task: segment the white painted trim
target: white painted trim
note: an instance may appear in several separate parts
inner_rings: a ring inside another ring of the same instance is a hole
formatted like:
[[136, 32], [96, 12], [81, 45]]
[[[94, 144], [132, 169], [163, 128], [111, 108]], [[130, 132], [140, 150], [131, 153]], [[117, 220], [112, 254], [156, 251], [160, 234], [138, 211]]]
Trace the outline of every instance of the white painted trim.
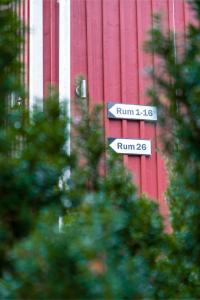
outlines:
[[29, 76], [29, 107], [31, 111], [35, 105], [42, 109], [43, 107], [43, 0], [31, 0], [30, 3], [30, 56], [29, 61], [30, 59]]
[[[59, 0], [59, 89], [60, 101], [66, 101], [67, 105], [68, 116], [70, 117], [70, 0]], [[67, 149], [69, 153], [70, 151], [70, 139], [68, 142]], [[67, 129], [70, 130], [70, 127]]]

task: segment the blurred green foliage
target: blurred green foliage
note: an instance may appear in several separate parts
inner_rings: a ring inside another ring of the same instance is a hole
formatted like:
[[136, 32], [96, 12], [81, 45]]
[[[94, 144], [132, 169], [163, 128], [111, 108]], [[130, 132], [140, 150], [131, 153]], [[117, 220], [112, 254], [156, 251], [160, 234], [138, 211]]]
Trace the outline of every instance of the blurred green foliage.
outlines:
[[200, 29], [199, 25], [200, 17], [200, 1], [196, 0], [189, 1], [195, 15], [194, 22], [188, 26], [186, 34], [182, 34], [177, 35], [175, 40], [173, 33], [164, 33], [159, 17], [156, 17], [154, 21], [154, 27], [151, 33], [151, 39], [147, 42], [146, 47], [147, 51], [159, 57], [160, 63], [153, 69], [152, 74], [154, 82], [154, 87], [149, 90], [149, 94], [154, 103], [158, 108], [159, 117], [162, 128], [162, 140], [167, 154], [169, 158], [169, 173], [170, 181], [167, 196], [170, 208], [174, 243], [170, 254], [168, 263], [165, 262], [162, 267], [164, 274], [163, 280], [161, 282], [161, 287], [165, 286], [163, 297], [175, 297], [179, 299], [198, 299], [200, 295], [200, 223], [200, 126], [200, 42]]
[[[66, 111], [59, 104], [58, 95], [51, 90], [49, 98], [44, 100], [44, 110], [40, 111], [36, 106], [31, 113], [25, 108], [24, 101], [18, 106], [17, 101], [11, 102], [10, 98], [16, 99], [20, 96], [24, 99], [23, 85], [21, 83], [21, 66], [19, 60], [22, 40], [21, 33], [24, 29], [13, 9], [17, 1], [0, 1], [0, 30], [6, 29], [1, 34], [0, 59], [4, 65], [0, 87], [1, 108], [0, 115], [0, 187], [0, 299], [38, 299], [129, 298], [134, 296], [140, 298], [153, 295], [153, 285], [156, 262], [161, 252], [165, 254], [167, 237], [163, 233], [162, 221], [155, 203], [137, 195], [130, 176], [124, 168], [119, 157], [109, 154], [105, 163], [105, 144], [101, 121], [102, 108], [96, 106], [89, 114], [86, 100], [77, 99], [78, 117], [72, 126], [72, 131], [70, 157], [68, 153], [68, 135], [67, 130], [69, 122], [66, 117]], [[63, 216], [63, 226], [59, 230], [58, 221], [59, 216]]]
[[[106, 149], [103, 131], [101, 127], [102, 107], [95, 107], [88, 113], [88, 99], [76, 99], [77, 115], [74, 121], [70, 123], [72, 130], [70, 156], [68, 152], [68, 133], [69, 121], [66, 117], [65, 105], [59, 105], [58, 95], [53, 90], [45, 101], [42, 113], [36, 106], [31, 114], [23, 105], [10, 106], [10, 96], [24, 96], [23, 86], [20, 82], [21, 66], [19, 62], [20, 45], [23, 42], [19, 34], [24, 28], [8, 4], [16, 4], [14, 0], [0, 0], [0, 61], [3, 65], [0, 82], [0, 116], [1, 120], [0, 127], [0, 299], [198, 299], [200, 295], [199, 276], [199, 225], [200, 219], [199, 200], [199, 172], [200, 168], [199, 145], [199, 109], [200, 31], [198, 25], [189, 25], [186, 40], [180, 38], [175, 52], [173, 33], [162, 33], [160, 19], [155, 17], [155, 25], [151, 32], [151, 36], [146, 45], [148, 51], [160, 57], [160, 63], [152, 72], [154, 86], [149, 92], [154, 104], [158, 106], [160, 123], [163, 128], [163, 140], [169, 159], [170, 184], [167, 196], [170, 207], [173, 231], [170, 235], [164, 232], [163, 223], [156, 203], [137, 193], [129, 173], [124, 168], [120, 157]], [[190, 1], [193, 6], [199, 21], [200, 1]], [[59, 226], [58, 219], [62, 215], [63, 225]], [[6, 46], [8, 40], [11, 44], [11, 48]]]
[[[130, 174], [125, 170], [119, 157], [110, 153], [104, 166], [106, 173], [102, 176], [101, 161], [105, 153], [103, 135], [99, 122], [99, 108], [95, 107], [90, 115], [86, 109], [86, 103], [80, 102], [80, 108], [81, 118], [74, 126], [75, 133], [72, 139], [71, 159], [73, 159], [70, 170], [70, 176], [66, 185], [65, 195], [62, 200], [65, 210], [63, 217], [63, 227], [59, 230], [57, 219], [57, 211], [49, 209], [41, 213], [40, 217], [30, 237], [15, 245], [9, 255], [13, 268], [12, 272], [5, 274], [0, 284], [2, 297], [10, 299], [123, 299], [134, 298], [141, 299], [145, 297], [150, 298], [154, 295], [154, 284], [157, 262], [161, 254], [166, 256], [168, 249], [168, 236], [164, 234], [163, 229], [162, 219], [158, 212], [157, 205], [143, 196], [137, 196]], [[92, 146], [92, 141], [99, 145], [98, 149]]]
[[17, 1], [7, 0], [1, 0], [0, 3], [0, 71], [0, 96], [1, 100], [0, 111], [0, 125], [4, 125], [6, 118], [6, 111], [9, 103], [8, 99], [11, 95], [15, 93], [16, 97], [23, 95], [23, 90], [20, 81], [21, 77], [22, 67], [21, 63], [18, 58], [19, 58], [22, 42], [23, 44], [23, 35], [21, 34], [24, 30], [24, 26], [19, 20], [17, 16], [13, 11], [12, 7], [17, 4]]
[[12, 268], [8, 256], [9, 249], [13, 246], [15, 242], [28, 234], [32, 228], [36, 221], [38, 212], [44, 207], [52, 206], [61, 207], [61, 200], [63, 192], [58, 186], [58, 182], [62, 175], [65, 167], [68, 163], [68, 156], [65, 150], [65, 146], [67, 135], [66, 126], [67, 122], [66, 117], [66, 112], [58, 105], [58, 95], [52, 91], [52, 96], [45, 100], [44, 113], [35, 108], [30, 119], [29, 112], [22, 104], [18, 106], [17, 101], [10, 101], [11, 98], [16, 99], [25, 95], [23, 91], [23, 86], [21, 83], [21, 64], [19, 60], [22, 40], [20, 32], [24, 29], [13, 9], [17, 1], [4, 1], [0, 0], [0, 66], [1, 70], [0, 79], [0, 188], [0, 272], [1, 276], [5, 268]]
[[[42, 113], [35, 110], [30, 122], [28, 111], [25, 109], [14, 108], [7, 114], [9, 121], [9, 126], [0, 129], [0, 138], [1, 142], [0, 151], [0, 212], [0, 251], [1, 255], [0, 266], [0, 271], [5, 263], [9, 263], [6, 259], [8, 249], [14, 241], [27, 235], [35, 222], [39, 211], [42, 207], [53, 206], [61, 207], [61, 202], [63, 191], [59, 189], [58, 182], [61, 177], [68, 162], [68, 156], [65, 150], [66, 134], [66, 118], [61, 118], [62, 114], [58, 112], [59, 107], [58, 102], [54, 99], [47, 99], [45, 111]], [[58, 116], [54, 115], [57, 110]]]

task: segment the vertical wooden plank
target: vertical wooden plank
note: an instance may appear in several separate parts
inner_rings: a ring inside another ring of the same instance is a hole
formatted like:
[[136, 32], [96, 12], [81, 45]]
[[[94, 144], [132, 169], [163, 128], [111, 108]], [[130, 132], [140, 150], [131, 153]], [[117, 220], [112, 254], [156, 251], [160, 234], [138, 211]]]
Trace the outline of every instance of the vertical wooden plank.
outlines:
[[[138, 41], [138, 65], [139, 87], [139, 104], [142, 105], [148, 104], [149, 100], [146, 95], [147, 88], [149, 87], [150, 83], [149, 77], [145, 73], [145, 68], [152, 65], [152, 57], [143, 51], [143, 45], [147, 38], [147, 32], [152, 25], [151, 12], [151, 1], [141, 0], [137, 0], [137, 19]], [[147, 125], [144, 121], [140, 121], [140, 138], [147, 138], [152, 140], [152, 157], [147, 157], [141, 156], [141, 192], [147, 193], [151, 196], [155, 195], [154, 190], [155, 182], [152, 180], [155, 180], [155, 168], [153, 164], [155, 160], [155, 141], [151, 139], [155, 136], [154, 130], [155, 131], [154, 125]]]
[[[18, 3], [19, 9], [19, 15], [20, 21], [21, 19], [23, 24], [24, 22], [24, 1], [20, 0]], [[22, 43], [21, 47], [20, 60], [23, 66], [24, 66], [24, 43]], [[21, 80], [23, 84], [25, 80], [24, 75], [24, 68], [21, 73]], [[24, 37], [24, 31], [22, 26], [21, 33], [23, 39]]]
[[[156, 144], [156, 123], [152, 122], [145, 122], [145, 138], [151, 140], [152, 146], [152, 152], [151, 156], [145, 158], [146, 162], [146, 168], [145, 173], [147, 184], [146, 190], [145, 190], [149, 196], [153, 199], [157, 199], [158, 198], [157, 191], [158, 182], [157, 173], [157, 165]], [[146, 69], [153, 66], [153, 57], [145, 54], [143, 49], [142, 48], [143, 55], [147, 57], [143, 58], [145, 59], [143, 70], [144, 74], [143, 78], [144, 82], [144, 88], [143, 92], [144, 94], [145, 104], [149, 104], [150, 100], [148, 97], [146, 98], [147, 91], [153, 83], [150, 79], [150, 77], [147, 73]], [[152, 28], [153, 23], [152, 16], [153, 11], [152, 2], [148, 1], [151, 2], [148, 8], [149, 12], [148, 17], [148, 21], [145, 25], [146, 27], [146, 32], [144, 32], [144, 39], [143, 44], [147, 39], [148, 35], [148, 31]], [[145, 0], [144, 3], [146, 2]]]
[[185, 21], [184, 0], [177, 0], [179, 1], [174, 1], [174, 26], [176, 45], [176, 58], [178, 62], [179, 58], [180, 57], [181, 57], [184, 50], [184, 46], [186, 41], [185, 38]]
[[[24, 5], [25, 9], [24, 14], [24, 22], [26, 27], [25, 32], [25, 41], [24, 52], [24, 56], [25, 80], [25, 84], [27, 91], [28, 94], [29, 90], [28, 92], [29, 80], [29, 28], [29, 22], [30, 16], [29, 9], [30, 11], [30, 6], [29, 1], [31, 0], [26, 0], [25, 2], [24, 0]], [[27, 98], [29, 99], [29, 96], [27, 95], [28, 96]], [[29, 106], [29, 103], [26, 104]]]
[[[70, 36], [71, 36], [71, 73], [71, 92], [72, 98], [75, 92], [74, 85], [76, 76], [83, 75], [87, 79], [88, 74], [87, 73], [87, 35], [86, 12], [86, 4], [85, 0], [74, 0], [70, 1], [71, 19], [71, 23], [70, 28], [71, 32]], [[76, 116], [77, 112], [74, 104], [72, 101], [71, 106], [71, 111], [73, 116]]]
[[103, 104], [104, 99], [103, 98], [103, 58], [102, 35], [102, 31], [103, 27], [102, 20], [102, 1], [98, 0], [95, 1], [91, 0], [87, 0], [86, 4], [87, 18], [87, 42], [88, 62], [87, 60], [88, 66], [88, 77], [89, 89], [90, 101], [91, 101], [90, 105], [92, 106], [95, 104]]
[[[125, 62], [124, 60], [126, 55], [126, 45], [125, 34], [124, 30], [126, 25], [124, 17], [124, 6], [126, 6], [127, 2], [128, 1], [124, 1], [122, 4], [122, 1], [119, 1], [119, 16], [120, 36], [120, 71], [121, 77], [120, 75], [121, 81], [121, 102], [123, 103], [127, 103], [127, 90], [125, 85], [125, 81], [130, 79], [128, 78], [127, 78]], [[128, 121], [126, 120], [122, 120], [122, 137], [127, 138], [127, 131]], [[124, 155], [123, 158], [124, 164], [127, 168], [128, 166], [128, 155]]]
[[[161, 129], [157, 124], [156, 129], [156, 161], [157, 167], [156, 165], [157, 173], [157, 197], [159, 204], [159, 208], [162, 215], [164, 216], [166, 225], [166, 229], [168, 232], [170, 228], [169, 221], [169, 212], [167, 202], [164, 194], [167, 188], [167, 174], [165, 166], [164, 159], [162, 152], [162, 146], [159, 137], [161, 133]], [[169, 27], [169, 17], [168, 4], [168, 0], [152, 0], [152, 6], [154, 15], [155, 14], [160, 13], [162, 18], [162, 26], [164, 31], [168, 33]], [[158, 57], [153, 57], [154, 68], [157, 69], [158, 65], [159, 67], [160, 59]]]
[[51, 82], [51, 34], [50, 30], [51, 22], [51, 16], [50, 1], [48, 0], [44, 0], [43, 3], [43, 86], [44, 94], [46, 97], [48, 90], [48, 86]]
[[[137, 39], [136, 0], [127, 0], [125, 1], [120, 1], [120, 23], [121, 45], [121, 75], [122, 97], [122, 102], [130, 104], [138, 104], [139, 97], [138, 94], [138, 72], [137, 49]], [[133, 179], [137, 186], [140, 187], [140, 158], [137, 156], [126, 156], [127, 160], [125, 161], [125, 165], [133, 175]], [[123, 137], [130, 138], [139, 138], [139, 121], [128, 121], [124, 120], [123, 122], [122, 133]]]
[[[104, 0], [103, 3], [103, 46], [104, 68], [104, 80], [105, 84], [104, 89], [104, 95], [106, 103], [110, 101], [117, 102], [121, 102], [121, 94], [120, 61], [120, 39], [119, 16], [119, 0]], [[112, 137], [122, 137], [121, 121], [117, 120], [110, 120], [106, 125], [106, 135]]]
[[[125, 85], [125, 81], [128, 80], [130, 79], [128, 78], [127, 78], [125, 61], [124, 61], [126, 54], [126, 41], [124, 29], [125, 29], [126, 25], [124, 17], [124, 7], [126, 6], [127, 2], [128, 1], [119, 1], [119, 18], [120, 38], [119, 36], [120, 44], [120, 69], [121, 89], [121, 102], [123, 103], [127, 103], [127, 90]], [[122, 124], [121, 123], [122, 129], [122, 136], [123, 138], [127, 138], [127, 131], [128, 121], [126, 120], [121, 120]], [[124, 155], [123, 158], [123, 160], [125, 167], [128, 167], [128, 160], [129, 156], [128, 155]]]
[[86, 5], [85, 0], [75, 0], [71, 1], [71, 43], [72, 65], [72, 80], [77, 74], [81, 74], [87, 77], [87, 38], [86, 17]]
[[184, 33], [185, 25], [185, 21], [184, 2], [186, 1], [182, 0], [174, 1], [174, 17], [175, 29], [177, 37], [178, 39], [180, 34], [183, 35]]
[[43, 77], [43, 81], [44, 95], [47, 95], [49, 85], [54, 85], [58, 86], [58, 73], [59, 59], [58, 55], [59, 51], [58, 47], [59, 45], [58, 36], [59, 38], [58, 29], [58, 4], [56, 0], [43, 0], [43, 56], [43, 71], [44, 69]]
[[[87, 32], [87, 53], [88, 75], [88, 80], [89, 102], [90, 100], [89, 107], [89, 111], [96, 105], [105, 105], [105, 109], [101, 115], [102, 126], [107, 127], [108, 120], [106, 110], [104, 95], [103, 90], [104, 92], [103, 55], [103, 5], [101, 0], [95, 0], [97, 1], [90, 0], [86, 0]], [[103, 160], [100, 169], [100, 173], [101, 171], [103, 176], [106, 172], [105, 168], [105, 164]], [[107, 143], [107, 139], [104, 135], [105, 143]]]
[[[91, 101], [90, 105], [92, 106], [96, 103], [102, 103], [106, 104], [110, 101], [138, 104], [148, 104], [149, 100], [145, 94], [148, 87], [152, 84], [145, 72], [145, 66], [156, 65], [156, 60], [151, 56], [144, 53], [143, 48], [143, 44], [147, 37], [147, 31], [152, 27], [152, 12], [161, 12], [164, 16], [164, 28], [180, 31], [184, 28], [186, 9], [186, 3], [182, 0], [87, 0], [73, 0], [71, 3], [71, 33], [72, 79], [78, 74], [82, 74], [88, 78]], [[162, 214], [168, 214], [167, 206], [163, 194], [166, 187], [166, 173], [162, 157], [157, 151], [159, 144], [157, 138], [160, 129], [154, 124], [147, 123], [143, 121], [109, 120], [105, 114], [104, 124], [106, 129], [106, 136], [133, 138], [140, 138], [151, 139], [153, 144], [151, 157], [147, 157], [125, 156], [125, 163], [131, 172], [136, 174], [136, 181], [141, 191], [146, 193], [151, 197], [159, 199]]]
[[19, 56], [18, 58], [22, 65], [22, 71], [21, 69], [20, 79], [23, 85], [25, 82], [25, 67], [24, 69], [25, 63], [25, 42], [26, 34], [24, 30], [24, 25], [26, 21], [25, 16], [25, 4], [24, 0], [19, 0], [19, 1], [12, 4], [12, 8], [15, 13], [16, 13], [18, 17], [21, 21], [22, 25], [19, 33], [24, 40], [25, 41], [21, 44]]
[[52, 54], [51, 63], [52, 67], [51, 74], [51, 84], [58, 87], [59, 81], [59, 4], [57, 0], [52, 1], [52, 0], [51, 1], [51, 44]]

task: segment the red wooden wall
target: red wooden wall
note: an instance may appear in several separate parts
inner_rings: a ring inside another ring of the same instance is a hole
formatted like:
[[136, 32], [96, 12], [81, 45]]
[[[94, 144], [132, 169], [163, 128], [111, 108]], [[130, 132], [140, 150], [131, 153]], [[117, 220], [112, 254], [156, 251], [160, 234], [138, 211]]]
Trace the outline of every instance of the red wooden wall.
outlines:
[[163, 215], [167, 215], [167, 207], [164, 196], [164, 192], [166, 188], [167, 177], [163, 160], [158, 150], [158, 143], [159, 127], [154, 123], [148, 123], [143, 121], [111, 120], [107, 119], [106, 105], [109, 101], [121, 103], [136, 104], [145, 105], [149, 103], [146, 93], [147, 88], [152, 84], [145, 71], [145, 67], [152, 66], [156, 66], [157, 59], [143, 52], [143, 46], [144, 42], [147, 38], [147, 31], [152, 27], [152, 14], [159, 12], [163, 18], [163, 24], [166, 29], [171, 29], [176, 33], [185, 31], [185, 26], [191, 18], [191, 13], [186, 1], [180, 0], [71, 0], [71, 78], [73, 79], [78, 74], [83, 74], [89, 83], [90, 105], [100, 103], [105, 105], [105, 109], [104, 120], [106, 137], [151, 139], [152, 143], [152, 156], [137, 156], [123, 155], [124, 163], [133, 175], [134, 180], [140, 191], [145, 193], [152, 198], [157, 200], [160, 205], [160, 209]]
[[59, 6], [58, 1], [54, 0], [43, 0], [43, 36], [44, 34], [43, 43], [43, 57], [44, 55], [43, 64], [43, 72], [44, 82], [43, 87], [44, 91], [44, 95], [48, 95], [47, 94], [48, 85], [51, 84], [58, 87], [59, 79]]
[[[71, 0], [70, 18], [71, 24], [71, 85], [72, 97], [74, 90], [73, 82], [77, 75], [84, 75], [89, 85], [90, 105], [105, 104], [104, 122], [105, 128], [105, 137], [132, 138], [150, 139], [152, 143], [152, 156], [137, 156], [123, 155], [124, 163], [131, 172], [140, 192], [146, 193], [152, 198], [159, 202], [161, 213], [166, 216], [168, 212], [164, 194], [166, 188], [167, 176], [162, 158], [158, 150], [159, 143], [158, 139], [159, 131], [157, 124], [141, 121], [111, 120], [107, 119], [106, 105], [109, 101], [121, 103], [146, 105], [150, 102], [145, 93], [151, 83], [144, 68], [150, 66], [156, 67], [158, 59], [143, 52], [143, 44], [147, 37], [147, 31], [152, 27], [152, 13], [160, 13], [163, 18], [163, 25], [167, 31], [169, 27], [174, 33], [184, 32], [187, 23], [193, 19], [192, 13], [186, 1], [182, 0]], [[46, 88], [49, 83], [59, 85], [59, 0], [42, 0], [43, 4], [43, 94], [46, 95]], [[27, 24], [29, 24], [30, 12], [30, 0], [21, 0], [20, 14]], [[28, 73], [30, 60], [29, 53], [29, 36], [27, 33], [24, 55], [23, 59], [26, 67], [26, 82], [28, 87], [29, 78]], [[72, 111], [72, 116], [76, 112]]]

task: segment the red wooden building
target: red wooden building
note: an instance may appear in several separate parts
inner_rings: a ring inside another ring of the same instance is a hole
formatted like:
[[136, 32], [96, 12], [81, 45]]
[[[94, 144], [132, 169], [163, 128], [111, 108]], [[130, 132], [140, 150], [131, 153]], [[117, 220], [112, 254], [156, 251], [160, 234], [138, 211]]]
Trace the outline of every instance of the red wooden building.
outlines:
[[158, 141], [159, 129], [156, 122], [147, 122], [143, 120], [108, 119], [106, 106], [108, 102], [114, 102], [128, 104], [147, 105], [149, 101], [145, 92], [151, 83], [144, 68], [156, 65], [156, 58], [146, 54], [143, 50], [143, 44], [147, 37], [147, 33], [152, 25], [152, 14], [157, 13], [162, 14], [163, 24], [166, 30], [170, 29], [176, 34], [185, 31], [186, 25], [193, 17], [187, 1], [181, 0], [45, 0], [22, 0], [18, 11], [30, 28], [30, 33], [26, 37], [26, 44], [23, 58], [26, 66], [26, 81], [29, 92], [29, 102], [30, 108], [35, 102], [43, 104], [40, 99], [46, 94], [48, 84], [55, 84], [59, 88], [61, 100], [67, 98], [72, 117], [74, 113], [73, 105], [70, 105], [70, 94], [74, 95], [74, 80], [77, 75], [84, 75], [88, 85], [91, 106], [97, 103], [105, 104], [104, 124], [106, 137], [137, 139], [146, 139], [151, 141], [152, 147], [151, 155], [123, 155], [124, 163], [131, 172], [140, 191], [146, 193], [152, 198], [158, 201], [163, 215], [167, 215], [167, 207], [164, 196], [166, 185], [166, 173], [163, 160], [158, 150]]

